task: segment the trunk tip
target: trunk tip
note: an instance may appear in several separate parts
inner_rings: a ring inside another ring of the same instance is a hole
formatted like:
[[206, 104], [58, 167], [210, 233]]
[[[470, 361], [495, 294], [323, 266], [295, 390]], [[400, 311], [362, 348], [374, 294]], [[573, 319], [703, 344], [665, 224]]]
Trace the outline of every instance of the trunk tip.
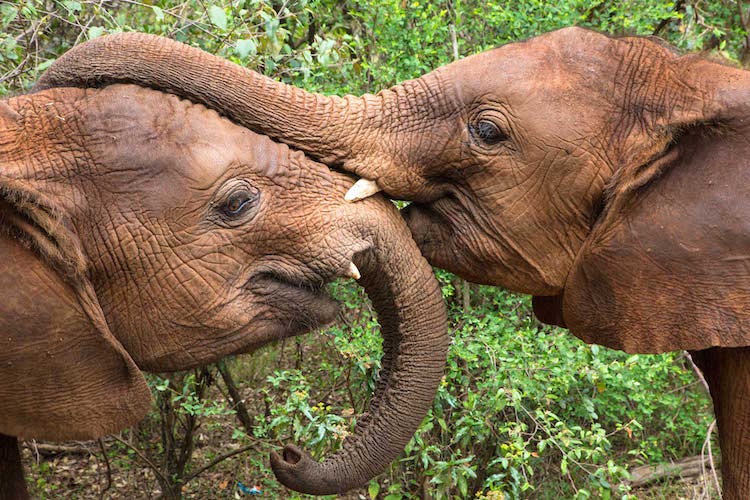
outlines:
[[342, 485], [321, 474], [321, 464], [316, 461], [307, 453], [297, 446], [289, 444], [285, 446], [280, 455], [273, 450], [270, 454], [270, 460], [272, 469], [278, 481], [288, 488], [297, 492], [314, 495], [329, 495], [343, 492]]

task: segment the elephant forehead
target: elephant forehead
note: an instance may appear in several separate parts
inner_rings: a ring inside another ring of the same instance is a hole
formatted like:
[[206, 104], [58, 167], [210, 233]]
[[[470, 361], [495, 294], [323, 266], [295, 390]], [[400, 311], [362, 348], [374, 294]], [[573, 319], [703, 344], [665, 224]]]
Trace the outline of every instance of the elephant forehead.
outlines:
[[226, 120], [214, 111], [172, 95], [131, 85], [111, 85], [90, 96], [84, 109], [89, 144], [98, 147], [98, 155], [109, 170], [142, 171], [146, 176], [170, 171], [196, 183], [196, 188], [208, 188], [234, 164], [247, 168], [247, 174], [270, 177], [286, 174], [288, 148]]
[[273, 141], [267, 137], [240, 126], [221, 116], [216, 112], [201, 105], [180, 101], [185, 104], [186, 125], [178, 131], [182, 134], [176, 142], [186, 147], [194, 163], [193, 167], [204, 168], [210, 172], [219, 175], [231, 165], [239, 165], [250, 175], [276, 180], [290, 176], [289, 150], [287, 146]]
[[497, 99], [509, 104], [531, 100], [537, 104], [542, 100], [552, 103], [566, 98], [571, 105], [570, 98], [585, 99], [590, 95], [580, 89], [601, 86], [602, 66], [612, 70], [612, 41], [603, 35], [578, 28], [571, 28], [553, 32], [522, 42], [513, 43], [471, 56], [445, 67], [449, 79], [457, 84], [464, 102], [468, 105], [475, 104], [477, 100]]

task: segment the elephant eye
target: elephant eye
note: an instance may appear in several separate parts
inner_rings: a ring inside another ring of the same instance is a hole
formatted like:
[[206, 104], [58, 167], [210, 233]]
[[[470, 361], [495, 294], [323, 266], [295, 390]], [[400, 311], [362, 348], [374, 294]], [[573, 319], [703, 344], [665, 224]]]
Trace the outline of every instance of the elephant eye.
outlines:
[[254, 205], [258, 197], [256, 193], [243, 189], [230, 194], [221, 206], [220, 209], [224, 216], [231, 219], [236, 219], [242, 216]]
[[481, 120], [474, 126], [472, 126], [472, 135], [478, 140], [487, 145], [495, 145], [507, 139], [507, 135], [500, 130], [493, 122], [486, 120]]

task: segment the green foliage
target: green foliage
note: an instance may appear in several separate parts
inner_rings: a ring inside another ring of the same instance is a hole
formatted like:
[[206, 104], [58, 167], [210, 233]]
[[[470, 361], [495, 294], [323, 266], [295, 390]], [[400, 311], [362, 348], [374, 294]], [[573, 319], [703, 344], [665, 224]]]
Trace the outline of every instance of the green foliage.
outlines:
[[[581, 343], [563, 330], [541, 326], [532, 317], [528, 299], [487, 287], [468, 287], [445, 271], [436, 272], [449, 305], [453, 338], [444, 380], [432, 409], [399, 460], [360, 492], [365, 496], [389, 500], [429, 493], [434, 498], [625, 498], [632, 493], [624, 480], [633, 464], [668, 461], [700, 452], [711, 417], [710, 403], [680, 353], [637, 357]], [[342, 93], [374, 92], [454, 60], [453, 28], [457, 53], [461, 57], [564, 26], [579, 25], [619, 35], [658, 33], [682, 49], [712, 51], [737, 61], [747, 61], [746, 6], [741, 2], [638, 0], [519, 0], [515, 2], [391, 0], [205, 0], [151, 0], [118, 2], [85, 0], [0, 0], [0, 97], [26, 91], [58, 56], [77, 43], [109, 33], [136, 30], [167, 36], [199, 47], [267, 75], [315, 91]], [[363, 292], [347, 281], [331, 285], [331, 292], [343, 303], [341, 319], [330, 328], [229, 363], [243, 393], [253, 426], [248, 429], [232, 419], [238, 403], [226, 401], [226, 391], [211, 385], [215, 370], [149, 378], [155, 397], [154, 413], [131, 434], [132, 442], [168, 474], [161, 487], [179, 484], [193, 471], [221, 453], [219, 449], [192, 463], [194, 432], [209, 434], [224, 446], [256, 446], [224, 474], [261, 485], [268, 499], [283, 494], [268, 468], [267, 453], [291, 441], [303, 444], [318, 459], [336, 450], [366, 407], [377, 377], [381, 348], [377, 322]], [[33, 468], [35, 495], [53, 497], [61, 491], [45, 461]], [[142, 462], [133, 449], [115, 442], [113, 468]]]
[[[486, 303], [468, 314], [454, 311], [454, 324], [459, 326], [450, 352], [447, 373], [432, 412], [406, 451], [405, 467], [393, 468], [390, 474], [402, 484], [405, 492], [416, 492], [427, 477], [434, 498], [466, 497], [466, 491], [501, 491], [516, 499], [532, 488], [565, 497], [627, 493], [622, 479], [627, 477], [626, 465], [634, 457], [646, 461], [685, 456], [699, 452], [710, 419], [705, 398], [691, 396], [683, 390], [669, 391], [693, 384], [693, 378], [674, 354], [658, 356], [633, 356], [584, 344], [562, 330], [542, 327], [531, 318], [528, 300], [485, 287], [479, 293]], [[558, 476], [557, 480], [547, 485], [543, 480]]]
[[176, 414], [184, 416], [199, 417], [209, 417], [233, 414], [222, 401], [203, 400], [200, 396], [201, 373], [195, 371], [184, 374], [180, 373], [175, 379], [163, 378], [152, 374], [148, 378], [153, 393], [168, 400], [174, 406]]
[[[455, 332], [444, 379], [432, 409], [399, 461], [393, 463], [388, 472], [366, 487], [371, 498], [399, 498], [417, 496], [426, 489], [436, 499], [479, 497], [487, 498], [521, 498], [532, 494], [546, 498], [629, 497], [628, 470], [629, 465], [673, 460], [699, 453], [712, 417], [708, 400], [680, 352], [655, 356], [632, 355], [585, 344], [560, 329], [542, 326], [532, 318], [529, 300], [488, 286], [472, 291], [473, 308], [466, 312], [456, 305], [451, 305], [451, 323]], [[356, 414], [364, 410], [378, 372], [380, 349], [377, 324], [360, 289], [338, 282], [331, 289], [344, 306], [341, 322], [326, 331], [322, 348], [301, 370], [275, 371], [260, 390], [270, 409], [270, 416], [256, 415], [255, 438], [281, 443], [301, 442], [319, 459], [337, 449], [356, 421]], [[450, 275], [440, 271], [448, 301], [452, 299]], [[320, 343], [317, 337], [309, 336], [304, 343]], [[266, 485], [272, 491], [279, 486], [271, 481]]]
[[741, 17], [737, 2], [707, 2], [700, 0], [677, 2], [682, 8], [675, 10], [675, 1], [657, 0], [570, 0], [566, 1], [520, 0], [513, 2], [390, 0], [298, 0], [286, 2], [261, 0], [155, 0], [114, 3], [89, 0], [18, 0], [0, 2], [0, 96], [28, 89], [47, 66], [76, 43], [108, 33], [135, 30], [167, 36], [197, 46], [268, 75], [314, 90], [340, 93], [373, 91], [422, 74], [454, 59], [450, 26], [455, 26], [458, 55], [464, 56], [565, 26], [578, 25], [616, 34], [649, 35], [659, 28], [659, 34], [682, 49], [712, 49], [731, 59], [747, 59], [746, 12]]

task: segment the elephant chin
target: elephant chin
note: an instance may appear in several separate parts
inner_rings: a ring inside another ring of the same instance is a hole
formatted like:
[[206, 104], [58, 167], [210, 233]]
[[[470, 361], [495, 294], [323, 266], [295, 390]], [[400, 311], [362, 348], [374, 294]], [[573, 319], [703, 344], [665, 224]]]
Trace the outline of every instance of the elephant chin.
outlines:
[[245, 287], [253, 293], [255, 300], [259, 299], [273, 308], [274, 312], [272, 319], [286, 332], [280, 338], [296, 335], [321, 327], [333, 321], [339, 313], [339, 304], [329, 296], [325, 286], [321, 284], [294, 283], [280, 276], [263, 274], [254, 279]]
[[160, 345], [167, 349], [142, 349], [139, 345], [129, 343], [127, 338], [122, 339], [126, 348], [141, 369], [156, 372], [174, 371], [196, 368], [219, 360], [225, 356], [251, 353], [269, 343], [304, 334], [329, 324], [335, 320], [341, 307], [328, 293], [325, 286], [298, 285], [282, 279], [264, 275], [245, 284], [248, 301], [235, 304], [244, 325], [238, 328], [234, 322], [220, 335], [211, 336], [211, 341], [205, 340], [204, 330], [191, 332], [204, 339], [200, 342], [191, 341], [190, 335], [175, 335]]

